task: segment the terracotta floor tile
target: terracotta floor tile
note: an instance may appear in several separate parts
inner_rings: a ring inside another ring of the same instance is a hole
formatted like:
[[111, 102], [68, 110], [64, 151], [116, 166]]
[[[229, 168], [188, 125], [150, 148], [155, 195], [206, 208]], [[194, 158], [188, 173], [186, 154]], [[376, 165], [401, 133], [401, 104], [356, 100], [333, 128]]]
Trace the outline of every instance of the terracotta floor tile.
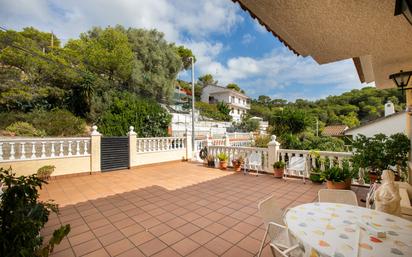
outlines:
[[186, 256], [191, 257], [215, 257], [219, 256], [215, 254], [206, 248], [204, 247], [200, 247], [188, 255]]
[[107, 246], [105, 246], [106, 251], [112, 256], [115, 256], [128, 250], [135, 247], [134, 246], [128, 239], [123, 239], [119, 241], [118, 241]]
[[193, 251], [201, 245], [188, 238], [186, 238], [180, 241], [171, 246], [175, 251], [184, 256], [188, 254]]
[[236, 225], [233, 228], [233, 229], [238, 231], [246, 235], [250, 234], [253, 231], [258, 227], [256, 226], [255, 226], [245, 223], [240, 223]]
[[201, 228], [203, 228], [213, 223], [214, 222], [204, 217], [201, 217], [197, 219], [190, 222]]
[[95, 239], [95, 235], [90, 231], [86, 231], [86, 232], [79, 234], [75, 235], [71, 235], [69, 232], [68, 239], [69, 241], [72, 246], [78, 245], [78, 244], [86, 242], [90, 240]]
[[220, 256], [221, 255], [233, 246], [233, 245], [225, 240], [218, 237], [216, 237], [204, 245], [205, 247], [216, 254]]
[[239, 241], [245, 237], [245, 235], [235, 230], [231, 229], [230, 229], [218, 236], [224, 239], [229, 242], [233, 243], [234, 244], [238, 243]]
[[221, 234], [228, 229], [224, 226], [218, 223], [213, 223], [209, 225], [204, 228], [207, 231], [216, 235], [220, 235]]
[[67, 249], [62, 251], [52, 253], [50, 256], [55, 257], [76, 257], [74, 253], [73, 252], [72, 248]]
[[139, 233], [128, 237], [131, 242], [136, 246], [138, 246], [151, 240], [155, 238], [151, 233], [144, 231]]
[[110, 257], [110, 255], [105, 251], [106, 250], [102, 248], [100, 249], [85, 255], [82, 257]]
[[125, 236], [119, 231], [117, 230], [110, 233], [100, 237], [97, 239], [105, 246], [106, 246], [118, 241], [119, 241], [125, 238]]
[[237, 242], [237, 246], [238, 246], [242, 248], [247, 251], [248, 251], [253, 254], [257, 254], [258, 253], [257, 249], [259, 249], [261, 242], [249, 236], [245, 238], [238, 243]]
[[178, 217], [175, 218], [166, 222], [166, 224], [173, 228], [177, 228], [187, 223], [188, 222], [183, 219]]
[[143, 244], [138, 247], [145, 255], [149, 256], [154, 255], [154, 254], [159, 252], [167, 247], [167, 245], [158, 239], [155, 238]]
[[177, 231], [181, 233], [187, 237], [196, 232], [200, 230], [200, 228], [190, 223], [186, 223], [186, 224], [176, 229]]
[[155, 218], [150, 218], [148, 219], [147, 219], [143, 221], [139, 222], [139, 224], [143, 227], [147, 229], [154, 227], [162, 222]]
[[92, 229], [93, 233], [98, 237], [102, 236], [117, 230], [118, 229], [111, 224], [108, 224], [97, 228]]
[[149, 229], [150, 233], [151, 233], [155, 236], [158, 237], [174, 229], [163, 223], [158, 225], [157, 225]]
[[224, 257], [251, 257], [254, 255], [246, 251], [239, 247], [235, 246], [234, 246], [222, 255]]
[[126, 227], [119, 230], [127, 237], [128, 237], [132, 235], [136, 234], [145, 230], [143, 227], [137, 224], [133, 224], [131, 225]]
[[171, 245], [184, 238], [185, 238], [185, 236], [177, 231], [176, 230], [172, 230], [167, 233], [164, 234], [159, 237], [159, 239], [165, 243], [170, 246]]
[[132, 248], [128, 250], [127, 250], [116, 256], [117, 257], [144, 257], [144, 254], [136, 248]]
[[171, 248], [167, 248], [159, 252], [152, 256], [155, 257], [178, 257], [182, 256]]
[[191, 235], [190, 238], [201, 245], [205, 244], [206, 243], [215, 237], [215, 235], [209, 232], [204, 230], [201, 230]]
[[76, 256], [81, 256], [94, 251], [103, 247], [97, 239], [93, 239], [93, 240], [88, 241], [73, 247], [74, 253], [75, 251]]

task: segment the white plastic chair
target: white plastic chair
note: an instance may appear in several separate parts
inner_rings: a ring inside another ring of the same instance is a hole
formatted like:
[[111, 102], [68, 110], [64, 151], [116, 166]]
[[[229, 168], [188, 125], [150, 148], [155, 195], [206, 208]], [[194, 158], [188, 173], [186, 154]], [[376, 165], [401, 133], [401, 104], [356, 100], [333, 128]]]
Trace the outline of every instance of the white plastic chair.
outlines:
[[[279, 256], [284, 257], [288, 257], [292, 256], [291, 253], [295, 250], [300, 249], [300, 245], [298, 244], [293, 245], [293, 246], [282, 250], [278, 245], [274, 244], [271, 243], [270, 245], [272, 252], [272, 253], [275, 257]], [[301, 255], [303, 254], [298, 254]]]
[[285, 175], [283, 176], [292, 175], [299, 175], [303, 177], [303, 182], [306, 183], [306, 179], [307, 173], [306, 165], [307, 161], [305, 157], [299, 156], [292, 156], [289, 160], [287, 165]]
[[318, 192], [318, 198], [319, 202], [339, 203], [352, 205], [357, 206], [358, 206], [358, 202], [356, 194], [353, 191], [349, 190], [345, 190], [325, 189], [320, 189]]
[[[272, 195], [268, 198], [262, 201], [258, 205], [258, 209], [261, 216], [266, 227], [265, 233], [261, 243], [257, 257], [260, 257], [267, 237], [269, 235], [272, 254], [275, 256], [276, 251], [282, 252], [286, 254], [297, 248], [296, 245], [289, 247], [291, 243], [291, 239], [289, 236], [287, 228], [283, 221], [284, 214], [282, 212], [281, 208], [278, 207], [276, 203], [276, 197]], [[273, 247], [273, 245], [277, 247]], [[284, 255], [282, 256], [288, 256]]]
[[257, 172], [255, 174], [257, 177], [259, 173], [259, 169], [263, 171], [262, 162], [262, 153], [257, 151], [252, 151], [247, 157], [244, 166], [244, 174], [249, 173], [245, 170], [251, 171], [249, 170], [253, 169]]

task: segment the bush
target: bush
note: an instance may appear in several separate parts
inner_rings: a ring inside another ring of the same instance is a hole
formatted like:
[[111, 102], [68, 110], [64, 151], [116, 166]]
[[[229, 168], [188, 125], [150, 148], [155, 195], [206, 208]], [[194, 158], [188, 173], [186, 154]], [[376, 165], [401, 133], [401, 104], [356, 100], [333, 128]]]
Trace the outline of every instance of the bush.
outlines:
[[219, 110], [217, 105], [215, 104], [210, 104], [202, 102], [197, 102], [196, 101], [195, 106], [198, 111], [199, 109], [200, 115], [219, 121], [231, 121], [232, 117], [227, 113], [223, 113]]
[[0, 255], [6, 257], [25, 257], [29, 256], [40, 257], [44, 257], [49, 255], [53, 251], [54, 245], [59, 244], [64, 237], [70, 232], [70, 225], [65, 225], [55, 230], [49, 242], [44, 243], [40, 231], [48, 221], [48, 217], [51, 212], [58, 213], [58, 206], [52, 203], [38, 201], [39, 194], [38, 189], [46, 182], [40, 179], [36, 175], [16, 177], [12, 172], [11, 169], [7, 170], [0, 168], [0, 181], [6, 188], [1, 196], [0, 215]]
[[84, 120], [75, 116], [70, 112], [66, 110], [58, 109], [51, 110], [53, 111], [38, 110], [28, 113], [16, 112], [4, 113], [0, 113], [0, 128], [6, 128], [14, 123], [19, 122], [23, 122], [31, 124], [34, 128], [40, 132], [44, 132], [44, 136], [74, 136], [81, 135], [85, 134], [85, 130], [86, 124]]
[[271, 140], [271, 136], [267, 135], [259, 135], [261, 136], [257, 136], [254, 140], [254, 145], [252, 146], [257, 147], [261, 147], [265, 148], [269, 145], [268, 144]]
[[40, 179], [44, 179], [45, 180], [49, 179], [51, 175], [54, 171], [55, 170], [55, 166], [51, 165], [47, 165], [42, 167], [37, 170], [37, 175]]
[[171, 115], [155, 101], [144, 99], [130, 93], [123, 93], [113, 99], [112, 103], [106, 109], [102, 114], [98, 122], [99, 130], [103, 135], [114, 136], [123, 136], [127, 134], [130, 126], [134, 126], [138, 137], [154, 137], [167, 136], [167, 130], [171, 120]]
[[45, 131], [36, 129], [34, 126], [29, 123], [20, 121], [18, 121], [13, 123], [6, 128], [6, 131], [13, 133], [16, 136], [20, 136], [37, 137], [41, 137], [46, 135]]

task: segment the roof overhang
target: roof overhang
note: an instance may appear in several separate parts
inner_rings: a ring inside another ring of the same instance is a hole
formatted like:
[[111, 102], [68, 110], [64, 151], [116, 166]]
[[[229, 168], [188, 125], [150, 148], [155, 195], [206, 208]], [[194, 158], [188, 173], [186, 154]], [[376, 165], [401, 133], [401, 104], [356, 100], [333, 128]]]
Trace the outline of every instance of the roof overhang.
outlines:
[[355, 0], [335, 1], [313, 0], [308, 1], [296, 0], [231, 0], [239, 3], [242, 8], [246, 10], [292, 51], [296, 54], [304, 56], [311, 56], [318, 64], [324, 64], [352, 58], [356, 67], [361, 82], [374, 82], [378, 88], [390, 88], [396, 85], [389, 79], [389, 75], [404, 70], [412, 70], [412, 26], [403, 15], [394, 16], [395, 6], [395, 0]]

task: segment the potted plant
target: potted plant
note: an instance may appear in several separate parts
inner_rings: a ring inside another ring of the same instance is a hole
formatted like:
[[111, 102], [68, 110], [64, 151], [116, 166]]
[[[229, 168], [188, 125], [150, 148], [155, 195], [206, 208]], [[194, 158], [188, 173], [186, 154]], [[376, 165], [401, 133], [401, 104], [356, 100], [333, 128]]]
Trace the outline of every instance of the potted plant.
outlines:
[[219, 160], [219, 168], [222, 170], [226, 170], [227, 168], [228, 163], [227, 162], [229, 157], [226, 153], [222, 152], [220, 152], [217, 156], [217, 157]]
[[321, 173], [321, 179], [326, 180], [326, 184], [328, 189], [350, 189], [352, 180], [353, 174], [350, 170], [349, 163], [348, 161], [345, 161], [342, 166], [342, 168], [338, 166], [334, 165], [335, 166], [328, 167], [323, 171]]
[[209, 167], [213, 167], [214, 169], [215, 165], [215, 158], [214, 156], [209, 154], [209, 156], [208, 154], [206, 158], [207, 166]]
[[324, 179], [323, 179], [321, 174], [322, 172], [320, 168], [313, 168], [311, 172], [310, 171], [309, 179], [313, 182], [311, 183], [318, 184], [322, 184], [324, 181]]
[[40, 179], [44, 180], [48, 180], [53, 172], [54, 172], [55, 168], [55, 166], [51, 165], [45, 165], [37, 170], [37, 175]]
[[282, 178], [284, 174], [284, 170], [286, 166], [286, 163], [282, 161], [278, 161], [273, 164], [274, 172], [274, 177], [278, 178]]
[[234, 169], [236, 172], [240, 172], [241, 171], [241, 167], [244, 163], [244, 157], [242, 156], [240, 156], [232, 160], [232, 164]]

